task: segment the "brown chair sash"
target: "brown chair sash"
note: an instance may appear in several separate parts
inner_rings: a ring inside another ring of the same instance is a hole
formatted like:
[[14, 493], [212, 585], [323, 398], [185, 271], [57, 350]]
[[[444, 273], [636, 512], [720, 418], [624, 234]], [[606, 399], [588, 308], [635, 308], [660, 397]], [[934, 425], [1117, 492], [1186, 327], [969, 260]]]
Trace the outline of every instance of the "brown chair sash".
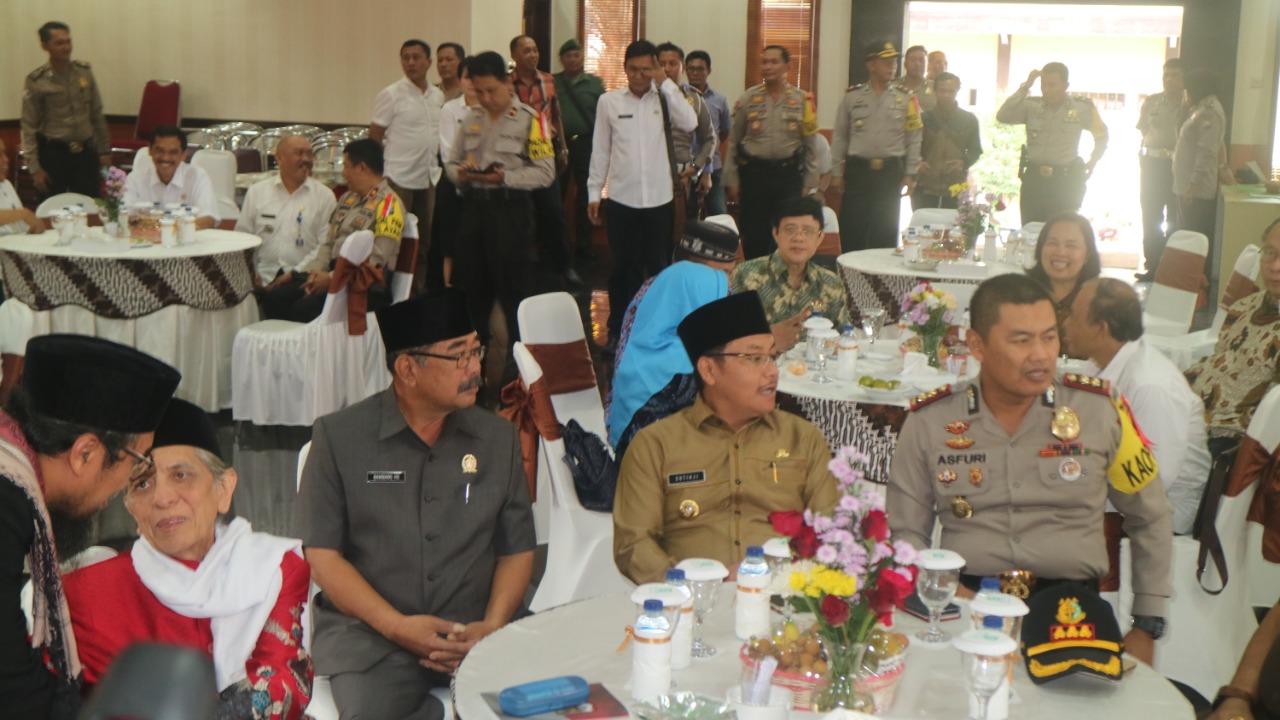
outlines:
[[547, 383], [547, 395], [558, 395], [597, 387], [596, 377], [585, 338], [577, 341], [555, 344], [540, 344], [526, 343], [527, 348], [544, 371], [543, 380]]
[[1238, 301], [1260, 290], [1255, 281], [1237, 272], [1233, 272], [1223, 293], [1220, 307], [1229, 308]]
[[370, 287], [383, 282], [383, 271], [381, 267], [373, 267], [367, 261], [357, 265], [345, 258], [340, 256], [337, 260], [331, 279], [329, 294], [337, 293], [344, 287], [348, 288], [347, 309], [347, 318], [348, 334], [352, 336], [363, 336], [367, 329], [367, 294]]
[[1263, 525], [1262, 555], [1267, 561], [1280, 564], [1280, 458], [1260, 445], [1257, 440], [1245, 435], [1229, 477], [1225, 494], [1233, 498], [1248, 488], [1256, 479], [1259, 483], [1252, 500], [1246, 520]]
[[1203, 273], [1205, 256], [1177, 248], [1166, 248], [1161, 256], [1155, 283], [1186, 292], [1198, 294], [1196, 306], [1198, 310], [1206, 301], [1205, 291], [1209, 285]]
[[503, 388], [500, 399], [504, 406], [497, 414], [515, 424], [520, 439], [521, 451], [531, 501], [536, 501], [538, 446], [539, 435], [550, 442], [561, 438], [560, 426], [551, 403], [546, 375], [527, 388], [519, 377]]

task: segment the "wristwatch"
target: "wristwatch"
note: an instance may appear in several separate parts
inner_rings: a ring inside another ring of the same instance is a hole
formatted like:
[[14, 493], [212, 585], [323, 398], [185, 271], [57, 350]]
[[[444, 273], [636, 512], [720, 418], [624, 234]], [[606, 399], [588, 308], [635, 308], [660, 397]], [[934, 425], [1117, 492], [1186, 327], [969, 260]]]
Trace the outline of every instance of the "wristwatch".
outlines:
[[1131, 624], [1133, 628], [1141, 629], [1151, 635], [1154, 639], [1159, 640], [1165, 633], [1167, 629], [1167, 623], [1166, 618], [1155, 616], [1134, 615]]

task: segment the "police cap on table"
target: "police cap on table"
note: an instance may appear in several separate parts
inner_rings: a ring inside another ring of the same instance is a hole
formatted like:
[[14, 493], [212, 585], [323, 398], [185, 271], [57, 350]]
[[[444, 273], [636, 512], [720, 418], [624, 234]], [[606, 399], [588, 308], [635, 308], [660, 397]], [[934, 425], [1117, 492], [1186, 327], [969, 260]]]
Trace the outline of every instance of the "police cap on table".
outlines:
[[169, 365], [135, 349], [95, 337], [66, 334], [53, 334], [34, 338], [28, 342], [21, 385], [32, 411], [48, 418], [79, 424], [105, 431], [136, 433], [150, 432], [156, 428], [181, 379], [181, 374]]

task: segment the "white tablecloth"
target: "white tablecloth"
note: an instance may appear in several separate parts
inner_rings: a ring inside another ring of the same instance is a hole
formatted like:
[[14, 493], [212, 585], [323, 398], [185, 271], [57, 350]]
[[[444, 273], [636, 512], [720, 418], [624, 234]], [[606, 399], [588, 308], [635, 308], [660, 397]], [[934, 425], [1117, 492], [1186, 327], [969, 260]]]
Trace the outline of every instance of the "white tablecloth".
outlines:
[[[151, 313], [133, 318], [106, 318], [79, 304], [64, 304], [48, 310], [33, 312], [32, 335], [71, 333], [102, 337], [143, 351], [175, 367], [183, 376], [175, 395], [212, 412], [231, 406], [231, 350], [235, 335], [240, 328], [259, 320], [258, 306], [250, 293], [236, 304], [218, 310], [203, 310], [180, 304], [169, 304]], [[114, 248], [97, 238], [78, 240], [70, 246], [55, 246], [53, 234], [0, 237], [0, 251], [70, 258], [94, 257], [109, 260], [150, 260], [220, 256], [231, 262], [244, 263], [244, 253], [260, 245], [260, 239], [248, 234], [219, 230], [204, 230], [197, 233], [198, 243], [169, 248], [159, 246], [137, 249]], [[190, 277], [190, 282], [207, 282], [207, 276]], [[136, 292], [142, 292], [143, 278]], [[127, 287], [117, 291], [135, 292]]]
[[[493, 720], [497, 717], [481, 697], [481, 692], [496, 692], [512, 685], [563, 675], [580, 675], [590, 682], [602, 682], [617, 699], [629, 704], [630, 652], [615, 652], [639, 609], [626, 596], [616, 595], [561, 606], [514, 623], [478, 643], [461, 665], [454, 680], [454, 708], [461, 720]], [[1174, 686], [1142, 663], [1119, 684], [1074, 675], [1043, 686], [1033, 686], [1021, 664], [1014, 671], [1014, 690], [1019, 700], [1009, 708], [1012, 720], [1130, 720], [1139, 719], [1188, 720], [1194, 717], [1191, 707]], [[913, 645], [908, 650], [906, 669], [891, 710], [880, 717], [963, 720], [968, 713], [960, 670], [959, 653], [949, 646], [936, 649]], [[738, 682], [742, 667], [738, 655], [741, 644], [732, 633], [734, 585], [724, 584], [715, 610], [709, 617], [705, 636], [718, 651], [714, 657], [673, 673], [676, 689], [723, 698], [728, 687]], [[896, 629], [909, 635], [923, 627], [923, 623], [898, 611]], [[953, 634], [961, 630], [963, 621], [944, 622], [944, 629]], [[791, 711], [793, 720], [818, 717], [808, 712]]]
[[922, 281], [927, 280], [936, 287], [949, 291], [956, 295], [959, 309], [966, 307], [974, 289], [984, 280], [997, 275], [1025, 271], [1016, 265], [997, 263], [987, 266], [985, 275], [973, 274], [981, 271], [970, 265], [970, 274], [963, 274], [958, 266], [945, 263], [939, 265], [936, 271], [924, 271], [905, 267], [901, 256], [892, 249], [872, 249], [845, 253], [837, 257], [837, 263], [849, 297], [855, 325], [863, 309], [882, 308], [887, 311], [888, 323], [897, 322], [902, 296]]

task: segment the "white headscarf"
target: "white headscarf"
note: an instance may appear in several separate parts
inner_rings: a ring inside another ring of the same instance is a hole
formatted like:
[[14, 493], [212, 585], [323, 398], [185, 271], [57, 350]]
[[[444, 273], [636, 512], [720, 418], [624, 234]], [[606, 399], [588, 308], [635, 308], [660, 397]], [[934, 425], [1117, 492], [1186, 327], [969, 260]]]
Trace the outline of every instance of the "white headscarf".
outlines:
[[220, 525], [215, 530], [215, 543], [195, 570], [159, 551], [142, 536], [135, 542], [132, 553], [133, 565], [143, 584], [168, 608], [181, 615], [192, 618], [210, 618], [213, 641], [213, 659], [219, 691], [247, 677], [245, 666], [277, 601], [282, 585], [281, 563], [285, 553], [292, 551], [301, 555], [301, 540], [253, 532], [250, 523], [241, 517]]

